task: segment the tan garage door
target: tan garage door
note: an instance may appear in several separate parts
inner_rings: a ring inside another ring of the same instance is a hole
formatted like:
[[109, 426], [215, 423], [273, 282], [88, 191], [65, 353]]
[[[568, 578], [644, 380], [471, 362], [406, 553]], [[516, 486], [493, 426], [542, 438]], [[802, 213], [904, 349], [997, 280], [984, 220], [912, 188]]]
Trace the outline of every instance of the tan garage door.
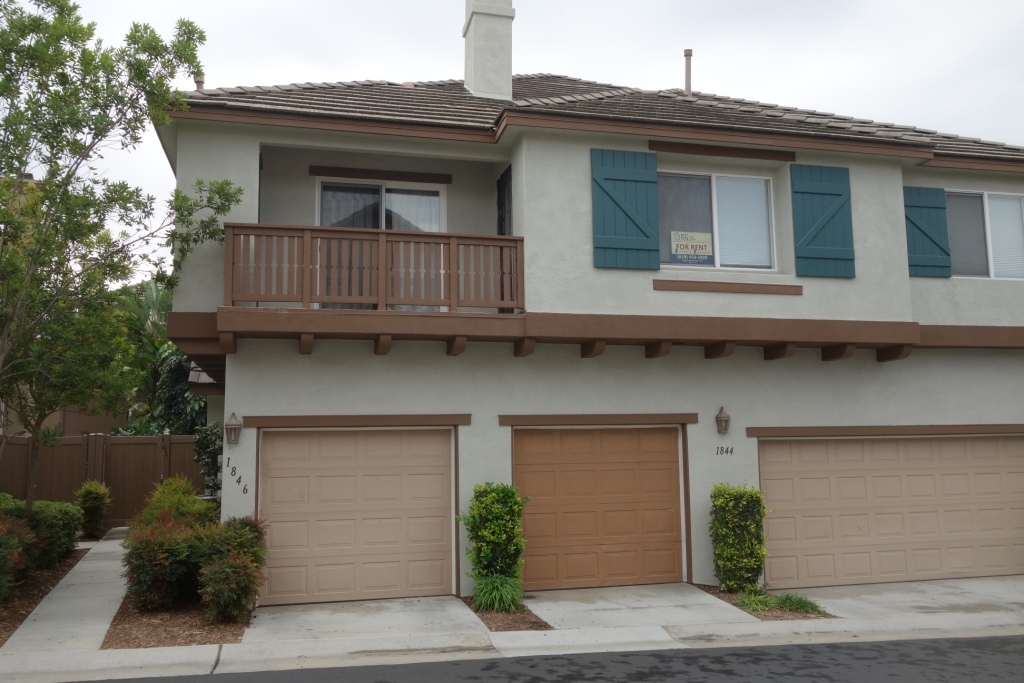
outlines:
[[392, 431], [295, 431], [263, 432], [261, 446], [261, 487], [259, 493], [260, 514], [269, 522], [267, 577], [261, 603], [266, 605], [451, 594], [452, 566], [451, 435], [450, 430], [396, 430]]
[[616, 429], [515, 430], [514, 436], [514, 480], [522, 494], [530, 497], [524, 512], [525, 554], [524, 589], [529, 590], [675, 582], [682, 580], [682, 560], [678, 430], [674, 428]]
[[767, 551], [766, 580], [772, 588], [786, 588], [1012, 574], [1024, 572], [1024, 436], [988, 437], [760, 441], [760, 478], [770, 512], [766, 521]]

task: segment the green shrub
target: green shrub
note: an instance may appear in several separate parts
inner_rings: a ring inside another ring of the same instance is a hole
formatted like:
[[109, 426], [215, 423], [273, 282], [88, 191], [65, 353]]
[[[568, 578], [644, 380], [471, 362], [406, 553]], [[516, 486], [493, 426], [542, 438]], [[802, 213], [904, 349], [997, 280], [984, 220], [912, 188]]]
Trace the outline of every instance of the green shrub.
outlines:
[[790, 612], [812, 614], [825, 614], [824, 609], [814, 601], [804, 596], [795, 594], [782, 594], [777, 597], [779, 608]]
[[763, 520], [767, 512], [764, 505], [762, 492], [757, 488], [719, 484], [713, 488], [711, 496], [712, 501], [710, 531], [713, 548], [714, 574], [719, 579], [721, 591], [734, 592], [751, 589], [756, 592], [767, 555], [764, 541]]
[[472, 602], [474, 609], [484, 611], [505, 612], [509, 613], [518, 611], [522, 608], [524, 595], [519, 578], [494, 574], [486, 576], [477, 577], [472, 596]]
[[457, 518], [464, 524], [471, 543], [467, 551], [473, 570], [471, 575], [478, 583], [483, 577], [500, 576], [519, 580], [523, 563], [522, 556], [525, 546], [521, 518], [526, 500], [521, 498], [513, 485], [487, 483], [475, 486], [468, 513]]
[[133, 524], [129, 529], [123, 544], [125, 551], [123, 561], [129, 594], [139, 608], [145, 610], [165, 609], [181, 603], [193, 601], [197, 598], [199, 565], [196, 558], [197, 552], [208, 535], [203, 528], [198, 528], [182, 520], [175, 518], [170, 511], [165, 511], [147, 525]]
[[100, 538], [104, 532], [104, 519], [112, 504], [111, 490], [103, 483], [94, 480], [90, 480], [83, 483], [75, 494], [77, 503], [83, 514], [82, 531], [84, 536], [88, 538]]
[[69, 503], [46, 501], [36, 501], [31, 512], [27, 510], [25, 502], [7, 496], [0, 501], [0, 512], [21, 519], [25, 520], [35, 537], [35, 542], [25, 549], [30, 568], [55, 568], [66, 555], [76, 547], [78, 533], [82, 523], [82, 513], [79, 507]]
[[28, 561], [27, 549], [32, 547], [35, 542], [35, 538], [25, 520], [0, 513], [0, 604], [13, 593], [14, 586], [19, 574], [26, 568]]
[[145, 501], [143, 508], [132, 523], [140, 525], [149, 525], [166, 512], [176, 519], [190, 525], [198, 527], [216, 523], [219, 519], [219, 511], [215, 503], [197, 498], [197, 493], [191, 481], [183, 477], [171, 477], [159, 484]]
[[194, 443], [195, 461], [200, 464], [205, 483], [206, 493], [213, 495], [220, 491], [221, 487], [219, 476], [221, 469], [220, 461], [223, 450], [223, 431], [222, 424], [218, 422], [199, 427], [196, 431]]
[[[140, 608], [146, 610], [164, 609], [202, 599], [206, 604], [211, 620], [234, 620], [236, 612], [255, 602], [261, 581], [260, 570], [266, 560], [265, 526], [261, 521], [250, 518], [232, 518], [221, 524], [195, 525], [193, 520], [176, 517], [172, 510], [163, 510], [155, 520], [147, 524], [132, 523], [124, 542], [125, 554], [123, 561], [129, 594]], [[205, 569], [215, 567], [209, 580], [203, 579]], [[255, 589], [250, 578], [255, 571]]]
[[211, 560], [200, 569], [200, 590], [203, 602], [206, 606], [206, 616], [212, 622], [235, 622], [249, 614], [255, 605], [263, 578], [259, 565], [250, 555], [233, 550], [224, 555]]
[[14, 497], [9, 494], [0, 492], [0, 513], [5, 513], [10, 511], [14, 507], [16, 500]]

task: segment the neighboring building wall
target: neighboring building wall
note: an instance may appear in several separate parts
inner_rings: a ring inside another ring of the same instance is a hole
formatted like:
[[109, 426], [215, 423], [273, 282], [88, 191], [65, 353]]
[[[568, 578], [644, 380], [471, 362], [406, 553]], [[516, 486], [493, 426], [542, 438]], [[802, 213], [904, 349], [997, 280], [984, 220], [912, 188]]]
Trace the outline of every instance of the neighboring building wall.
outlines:
[[[578, 345], [539, 345], [532, 356], [514, 359], [510, 344], [470, 343], [463, 356], [446, 357], [444, 343], [397, 342], [388, 356], [374, 356], [370, 342], [316, 341], [312, 355], [300, 355], [295, 341], [239, 340], [237, 354], [229, 355], [225, 411], [244, 416], [471, 413], [473, 424], [459, 428], [459, 506], [464, 513], [475, 483], [511, 480], [511, 429], [498, 426], [498, 414], [567, 414], [698, 413], [700, 422], [688, 428], [693, 568], [692, 582], [714, 583], [708, 527], [708, 503], [711, 487], [720, 481], [758, 485], [757, 439], [745, 437], [746, 427], [859, 425], [1024, 424], [1024, 407], [1016, 398], [1024, 371], [1024, 353], [1016, 351], [915, 351], [907, 360], [879, 365], [871, 351], [858, 351], [851, 360], [822, 364], [817, 350], [802, 350], [790, 359], [766, 363], [757, 348], [740, 348], [732, 358], [706, 362], [701, 348], [675, 348], [667, 358], [644, 360], [642, 347], [611, 347], [598, 359], [580, 359]], [[223, 514], [234, 517], [255, 511], [257, 430], [243, 429], [239, 444], [224, 449], [242, 477], [242, 485], [225, 485]], [[713, 415], [723, 405], [733, 418], [729, 435], [718, 436]], [[736, 448], [733, 455], [715, 455], [716, 445]]]

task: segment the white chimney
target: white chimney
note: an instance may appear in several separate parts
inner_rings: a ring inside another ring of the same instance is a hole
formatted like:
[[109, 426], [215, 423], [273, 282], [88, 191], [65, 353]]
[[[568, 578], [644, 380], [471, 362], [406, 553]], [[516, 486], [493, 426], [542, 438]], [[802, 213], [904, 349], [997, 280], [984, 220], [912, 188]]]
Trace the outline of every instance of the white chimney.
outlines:
[[476, 96], [507, 100], [512, 100], [512, 67], [511, 63], [512, 41], [512, 25], [515, 15], [511, 0], [466, 0], [466, 18], [463, 30], [465, 45], [465, 87]]

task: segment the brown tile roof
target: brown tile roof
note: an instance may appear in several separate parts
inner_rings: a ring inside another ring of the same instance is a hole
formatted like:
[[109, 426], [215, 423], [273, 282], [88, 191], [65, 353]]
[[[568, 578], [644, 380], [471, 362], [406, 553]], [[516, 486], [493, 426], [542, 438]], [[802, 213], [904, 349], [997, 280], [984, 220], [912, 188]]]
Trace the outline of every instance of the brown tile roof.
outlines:
[[512, 102], [472, 96], [458, 80], [399, 83], [384, 81], [365, 81], [206, 89], [188, 94], [189, 106], [214, 107], [265, 113], [277, 113], [405, 123], [487, 131], [494, 129], [504, 111], [527, 111], [553, 115], [767, 133], [786, 134], [931, 147], [940, 155], [1006, 161], [1024, 161], [1024, 147], [948, 134], [901, 125], [697, 92], [688, 97], [679, 89], [650, 91], [549, 74], [514, 75]]

